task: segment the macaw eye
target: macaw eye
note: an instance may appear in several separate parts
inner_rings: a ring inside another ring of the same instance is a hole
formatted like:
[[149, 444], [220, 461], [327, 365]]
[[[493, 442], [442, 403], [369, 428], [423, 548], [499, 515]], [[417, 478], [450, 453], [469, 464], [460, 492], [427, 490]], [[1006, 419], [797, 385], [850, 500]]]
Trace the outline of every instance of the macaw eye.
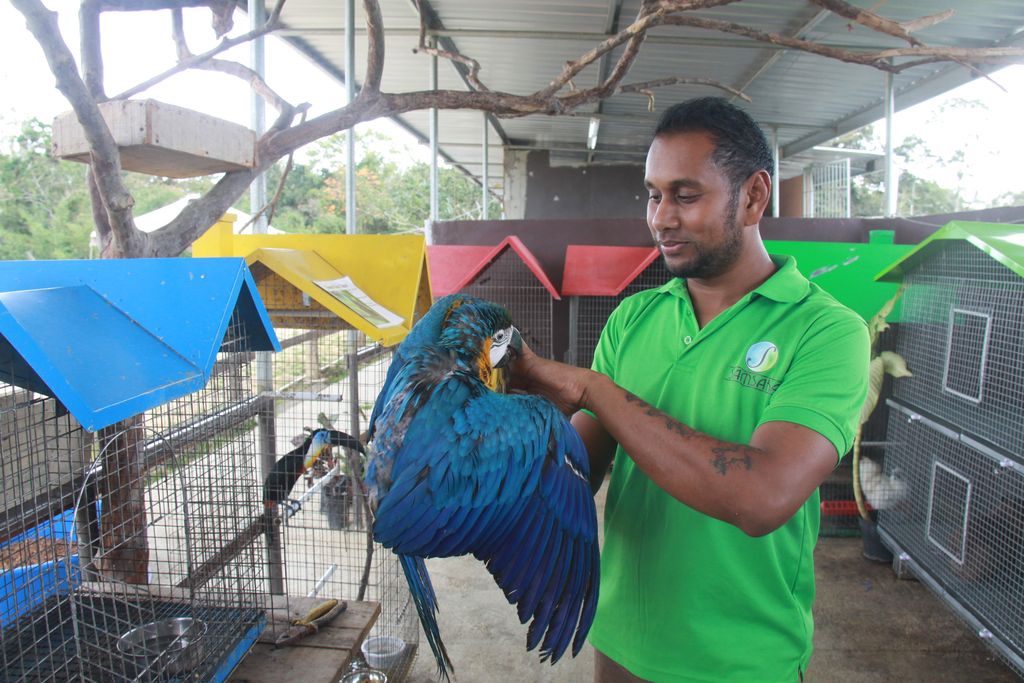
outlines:
[[495, 333], [492, 337], [492, 341], [495, 343], [503, 343], [507, 339], [509, 334], [508, 331], [503, 329]]

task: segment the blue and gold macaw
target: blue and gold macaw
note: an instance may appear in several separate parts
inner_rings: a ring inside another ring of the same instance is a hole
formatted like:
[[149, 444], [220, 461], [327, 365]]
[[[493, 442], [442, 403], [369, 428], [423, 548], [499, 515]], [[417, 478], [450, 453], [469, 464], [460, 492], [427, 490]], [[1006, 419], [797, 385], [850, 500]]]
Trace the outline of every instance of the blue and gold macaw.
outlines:
[[437, 602], [423, 558], [457, 556], [471, 553], [485, 564], [510, 603], [515, 603], [521, 623], [529, 621], [527, 650], [540, 646], [542, 660], [558, 661], [571, 642], [573, 655], [579, 653], [593, 620], [598, 594], [599, 564], [596, 513], [589, 482], [589, 465], [584, 445], [576, 431], [554, 405], [538, 395], [504, 394], [506, 369], [522, 343], [505, 308], [474, 297], [456, 294], [440, 299], [415, 326], [397, 350], [369, 424], [370, 457], [366, 478], [375, 512], [374, 538], [398, 554], [428, 642], [445, 679], [453, 668], [439, 632], [436, 616]]

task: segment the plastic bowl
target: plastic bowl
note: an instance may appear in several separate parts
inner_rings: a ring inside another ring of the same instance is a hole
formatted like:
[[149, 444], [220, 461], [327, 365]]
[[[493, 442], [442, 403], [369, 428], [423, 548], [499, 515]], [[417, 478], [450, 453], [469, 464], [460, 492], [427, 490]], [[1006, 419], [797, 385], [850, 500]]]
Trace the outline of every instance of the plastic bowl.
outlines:
[[398, 663], [406, 647], [406, 643], [400, 638], [392, 636], [373, 636], [365, 640], [361, 645], [361, 651], [368, 665], [376, 669], [389, 669]]
[[194, 669], [203, 659], [203, 639], [207, 630], [206, 623], [197, 619], [182, 617], [150, 622], [126, 632], [118, 639], [118, 650], [133, 660], [138, 667], [147, 669], [163, 667], [165, 673], [172, 675]]

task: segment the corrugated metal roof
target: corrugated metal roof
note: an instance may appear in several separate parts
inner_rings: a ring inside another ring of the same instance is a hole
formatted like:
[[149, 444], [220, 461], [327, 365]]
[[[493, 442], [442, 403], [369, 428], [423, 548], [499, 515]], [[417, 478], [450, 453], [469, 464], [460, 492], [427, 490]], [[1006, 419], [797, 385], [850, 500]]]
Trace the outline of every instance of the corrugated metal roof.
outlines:
[[[652, 31], [624, 84], [672, 76], [707, 78], [744, 91], [753, 102], [741, 103], [765, 129], [776, 133], [784, 159], [883, 117], [885, 74], [874, 69], [768, 45], [739, 36], [688, 27], [660, 27]], [[421, 0], [436, 14], [442, 47], [453, 48], [481, 63], [480, 78], [490, 89], [525, 94], [544, 86], [560, 72], [562, 65], [596, 45], [603, 36], [626, 27], [638, 13], [641, 0], [571, 0], [557, 3], [541, 0]], [[574, 121], [538, 115], [509, 120], [490, 117], [491, 187], [501, 189], [502, 145], [551, 150], [553, 159], [569, 163], [641, 163], [656, 114], [648, 111], [648, 98], [635, 94], [619, 94], [579, 112]], [[1024, 3], [1017, 0], [947, 0], [938, 6], [931, 0], [890, 0], [879, 7], [873, 0], [859, 0], [853, 4], [901, 21], [921, 17], [949, 8], [954, 17], [914, 34], [928, 45], [971, 47], [1020, 45], [1024, 34]], [[897, 38], [877, 33], [802, 0], [748, 0], [692, 14], [840, 47], [870, 49], [907, 46]], [[340, 79], [344, 69], [344, 4], [310, 0], [289, 0], [282, 15], [285, 37]], [[429, 82], [430, 57], [412, 52], [418, 41], [419, 20], [413, 0], [381, 0], [381, 8], [387, 39], [383, 90], [394, 92], [427, 89]], [[958, 64], [930, 64], [912, 68], [894, 77], [897, 111], [968, 82], [976, 75]], [[483, 115], [442, 114], [438, 144], [444, 157], [478, 178], [481, 173]], [[655, 109], [694, 96], [724, 93], [704, 85], [676, 85], [655, 90]], [[439, 61], [439, 88], [470, 89], [453, 62]], [[365, 30], [361, 7], [357, 7], [356, 78], [365, 72]], [[425, 140], [428, 128], [425, 115], [407, 114], [397, 120]], [[608, 65], [594, 64], [578, 76], [574, 84], [580, 88], [594, 85]], [[592, 114], [602, 119], [596, 151], [586, 149], [587, 122]]]
[[0, 261], [0, 380], [57, 398], [86, 429], [96, 430], [202, 388], [209, 378], [232, 317], [237, 313], [244, 325], [245, 338], [232, 341], [238, 351], [268, 351], [280, 348], [253, 280], [243, 259], [150, 259], [67, 261]]

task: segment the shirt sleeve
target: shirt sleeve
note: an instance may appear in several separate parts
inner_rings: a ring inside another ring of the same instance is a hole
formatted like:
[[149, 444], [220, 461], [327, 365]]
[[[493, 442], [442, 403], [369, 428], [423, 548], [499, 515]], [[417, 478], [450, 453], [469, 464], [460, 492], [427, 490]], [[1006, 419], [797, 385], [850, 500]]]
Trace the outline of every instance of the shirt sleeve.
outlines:
[[851, 448], [859, 423], [860, 412], [867, 393], [870, 346], [867, 327], [864, 321], [847, 309], [834, 309], [812, 323], [780, 385], [760, 419], [758, 425], [771, 421], [784, 421], [799, 424], [819, 433], [831, 442], [841, 459]]

